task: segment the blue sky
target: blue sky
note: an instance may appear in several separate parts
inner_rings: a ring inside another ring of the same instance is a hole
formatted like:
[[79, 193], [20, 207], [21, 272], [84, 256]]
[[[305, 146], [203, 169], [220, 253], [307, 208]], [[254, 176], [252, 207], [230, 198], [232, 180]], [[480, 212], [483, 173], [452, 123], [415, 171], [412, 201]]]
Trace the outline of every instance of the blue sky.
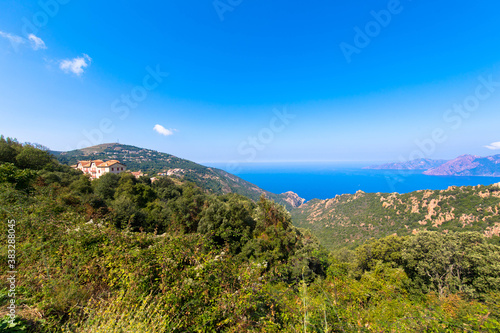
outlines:
[[84, 1], [70, 0], [24, 1], [4, 0], [0, 5], [0, 133], [25, 141], [41, 143], [55, 150], [69, 150], [88, 145], [116, 141], [166, 152], [199, 162], [334, 161], [396, 161], [415, 157], [452, 158], [465, 153], [487, 155], [499, 153], [492, 148], [500, 148], [498, 126], [500, 122], [500, 3], [490, 0], [473, 3], [466, 1], [343, 1], [318, 0], [313, 2], [248, 0], [168, 1]]

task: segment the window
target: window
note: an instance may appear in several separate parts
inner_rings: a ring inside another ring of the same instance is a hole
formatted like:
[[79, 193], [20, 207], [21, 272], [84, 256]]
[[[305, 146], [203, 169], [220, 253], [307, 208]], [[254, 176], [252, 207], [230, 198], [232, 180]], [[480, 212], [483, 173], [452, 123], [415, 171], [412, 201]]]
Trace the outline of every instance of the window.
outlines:
[[111, 171], [114, 171], [114, 168], [111, 168]]

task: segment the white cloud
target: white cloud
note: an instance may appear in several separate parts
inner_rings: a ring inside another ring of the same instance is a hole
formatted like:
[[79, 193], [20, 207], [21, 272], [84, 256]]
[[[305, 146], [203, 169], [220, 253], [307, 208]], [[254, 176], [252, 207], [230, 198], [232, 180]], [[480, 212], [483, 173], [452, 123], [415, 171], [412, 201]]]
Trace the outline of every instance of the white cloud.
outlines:
[[17, 47], [18, 45], [23, 44], [25, 43], [25, 39], [19, 36], [8, 33], [1, 31], [0, 32], [0, 37], [6, 38], [6, 39], [10, 41], [13, 47]]
[[167, 129], [161, 125], [157, 124], [156, 124], [153, 129], [155, 131], [160, 134], [165, 136], [169, 136], [173, 135], [175, 130]]
[[30, 34], [28, 37], [29, 40], [34, 51], [35, 50], [41, 49], [45, 49], [47, 48], [43, 40], [33, 34]]
[[67, 59], [61, 61], [59, 66], [61, 70], [65, 71], [67, 73], [73, 73], [79, 76], [84, 72], [84, 68], [88, 67], [90, 64], [92, 60], [87, 54], [83, 54], [83, 56], [72, 59], [71, 60]]
[[489, 145], [485, 146], [487, 148], [491, 150], [499, 150], [500, 148], [500, 142], [494, 142]]

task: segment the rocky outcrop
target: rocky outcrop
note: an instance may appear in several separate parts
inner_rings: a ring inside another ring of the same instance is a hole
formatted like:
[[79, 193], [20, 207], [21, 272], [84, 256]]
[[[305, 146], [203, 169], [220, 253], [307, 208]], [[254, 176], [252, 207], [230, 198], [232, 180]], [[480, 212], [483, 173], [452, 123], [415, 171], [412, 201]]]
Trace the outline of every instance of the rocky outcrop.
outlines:
[[396, 233], [401, 236], [432, 228], [439, 231], [448, 232], [474, 231], [483, 233], [487, 237], [499, 236], [500, 232], [500, 189], [498, 183], [487, 186], [468, 186], [460, 187], [452, 186], [445, 190], [423, 190], [404, 194], [390, 193], [362, 193], [338, 195], [334, 198], [325, 200], [313, 199], [291, 211], [294, 225], [301, 228], [309, 228], [318, 239], [329, 249], [337, 249], [348, 243], [354, 246], [358, 245], [371, 238], [380, 238]]
[[296, 208], [301, 206], [306, 200], [307, 199], [302, 198], [297, 194], [291, 191], [290, 191], [280, 194], [283, 200], [290, 204], [292, 207]]

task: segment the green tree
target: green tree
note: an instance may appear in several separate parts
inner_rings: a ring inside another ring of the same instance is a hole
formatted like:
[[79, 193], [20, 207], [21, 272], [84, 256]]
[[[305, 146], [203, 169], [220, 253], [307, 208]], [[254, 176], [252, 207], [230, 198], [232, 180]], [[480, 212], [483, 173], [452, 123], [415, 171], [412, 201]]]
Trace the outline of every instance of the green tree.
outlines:
[[286, 209], [285, 207], [274, 202], [270, 200], [266, 199], [264, 193], [260, 198], [258, 204], [255, 218], [257, 222], [256, 231], [258, 233], [262, 232], [270, 226], [275, 226], [287, 230], [292, 224], [290, 213]]
[[119, 175], [111, 173], [108, 173], [93, 181], [92, 185], [94, 189], [94, 193], [104, 200], [109, 201], [113, 199], [120, 179]]
[[170, 224], [170, 217], [171, 213], [169, 208], [166, 202], [157, 199], [153, 202], [149, 202], [144, 210], [146, 217], [144, 226], [144, 230], [148, 232], [155, 232], [161, 234], [167, 231]]
[[16, 161], [17, 151], [13, 146], [12, 144], [8, 144], [3, 138], [1, 139], [0, 140], [0, 164], [6, 162], [11, 163], [15, 163]]
[[459, 292], [464, 293], [471, 297], [481, 297], [485, 293], [498, 290], [500, 285], [500, 247], [487, 243], [485, 239], [481, 234], [473, 232], [441, 234], [443, 233], [425, 231], [419, 233], [415, 236], [408, 239], [402, 256], [405, 261], [405, 269], [413, 280], [423, 284], [438, 292], [440, 298], [450, 293]]
[[141, 227], [136, 224], [139, 222], [138, 215], [139, 209], [131, 198], [127, 196], [122, 195], [112, 202], [111, 207], [113, 211], [113, 215], [112, 219], [116, 227], [121, 229], [124, 228], [133, 222], [135, 227]]
[[70, 185], [70, 189], [79, 194], [88, 194], [93, 192], [90, 179], [87, 175], [80, 175], [80, 177]]
[[127, 173], [121, 173], [120, 178], [118, 182], [118, 186], [116, 189], [115, 194], [115, 198], [117, 198], [121, 196], [126, 196], [133, 200], [134, 197], [136, 193], [135, 191], [135, 187], [134, 187], [137, 182], [136, 178], [131, 174]]
[[406, 237], [399, 237], [395, 235], [391, 235], [380, 239], [372, 239], [366, 242], [355, 250], [356, 256], [356, 264], [362, 273], [363, 272], [371, 270], [376, 266], [378, 262], [389, 263], [394, 267], [398, 266], [402, 266], [403, 262], [402, 253], [405, 245]]
[[143, 184], [145, 183], [139, 183], [134, 186], [133, 192], [134, 194], [134, 200], [136, 203], [140, 208], [144, 208], [148, 203], [154, 201], [156, 198], [156, 194], [154, 190], [148, 185]]
[[35, 172], [31, 170], [21, 170], [17, 168], [14, 164], [10, 163], [0, 164], [0, 183], [9, 183], [13, 184], [17, 190], [28, 190], [32, 181], [33, 181], [36, 176]]
[[177, 231], [183, 233], [193, 233], [197, 231], [200, 218], [200, 214], [204, 207], [206, 199], [206, 196], [202, 193], [200, 189], [191, 184], [189, 184], [182, 187], [182, 196], [174, 200], [170, 200], [168, 203], [170, 210], [172, 213], [172, 228]]
[[42, 169], [48, 165], [53, 162], [52, 157], [47, 151], [43, 151], [28, 145], [23, 147], [19, 154], [16, 157], [16, 165], [20, 168], [25, 169], [29, 169], [38, 170]]
[[198, 232], [209, 236], [216, 245], [220, 246], [227, 245], [231, 253], [235, 254], [239, 253], [244, 244], [251, 239], [255, 223], [251, 216], [251, 211], [242, 203], [235, 201], [223, 202], [213, 197], [208, 203], [208, 207], [202, 211], [198, 227]]

